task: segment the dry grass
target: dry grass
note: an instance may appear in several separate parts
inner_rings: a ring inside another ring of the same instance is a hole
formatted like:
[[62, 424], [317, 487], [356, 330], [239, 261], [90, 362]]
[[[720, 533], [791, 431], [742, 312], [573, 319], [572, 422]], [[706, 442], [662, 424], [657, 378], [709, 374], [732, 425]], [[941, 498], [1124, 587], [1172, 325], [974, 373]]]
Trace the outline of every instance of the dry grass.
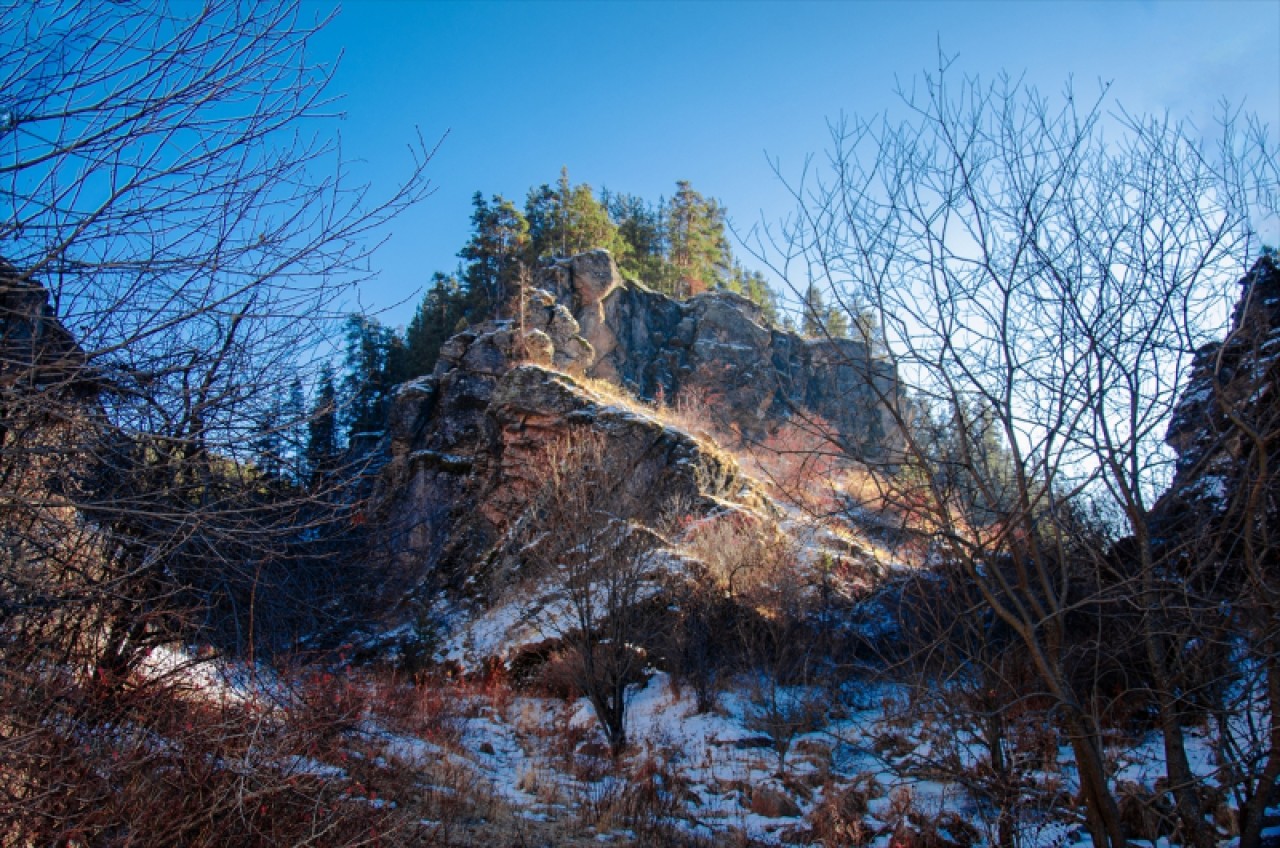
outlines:
[[867, 821], [871, 800], [884, 796], [884, 789], [873, 775], [868, 774], [855, 779], [851, 784], [842, 787], [831, 785], [824, 787], [823, 798], [807, 816], [811, 839], [826, 848], [842, 848], [867, 845], [876, 837], [876, 828]]
[[793, 571], [797, 554], [795, 541], [785, 534], [776, 523], [760, 516], [744, 512], [736, 512], [698, 520], [689, 519], [681, 530], [683, 552], [706, 567], [703, 577], [718, 591], [730, 597], [746, 596]]
[[[562, 821], [533, 822], [501, 796], [466, 757], [462, 739], [466, 717], [510, 701], [510, 693], [497, 695], [490, 680], [405, 679], [387, 671], [343, 667], [340, 673], [301, 667], [283, 671], [248, 698], [198, 697], [186, 687], [143, 682], [105, 698], [89, 699], [74, 677], [46, 674], [24, 680], [0, 679], [0, 701], [5, 705], [0, 737], [6, 763], [0, 770], [0, 846], [51, 845], [332, 845], [479, 846], [532, 844], [585, 845], [581, 826], [566, 813]], [[539, 795], [550, 804], [565, 801], [557, 770], [547, 765]]]
[[670, 405], [661, 399], [651, 402], [638, 398], [626, 389], [607, 380], [582, 376], [575, 377], [566, 374], [562, 376], [584, 390], [600, 404], [622, 409], [663, 427], [680, 431], [696, 441], [703, 452], [736, 471], [741, 465], [738, 454], [726, 447], [734, 442], [732, 436], [717, 428], [707, 413], [708, 406], [703, 398], [683, 395]]
[[623, 387], [604, 379], [581, 376], [563, 376], [584, 390], [602, 405], [617, 407], [667, 426], [675, 426], [674, 422], [662, 418], [662, 409], [660, 405], [647, 402], [637, 397]]
[[[914, 503], [899, 480], [850, 459], [841, 451], [839, 435], [830, 424], [818, 417], [794, 418], [773, 429], [764, 439], [746, 440], [735, 428], [722, 426], [711, 414], [715, 400], [695, 391], [684, 391], [669, 402], [661, 398], [654, 402], [644, 401], [609, 380], [564, 375], [603, 405], [618, 407], [664, 427], [676, 429], [692, 437], [709, 459], [705, 466], [726, 469], [777, 501], [797, 506], [804, 514], [827, 525], [834, 533], [848, 529], [852, 515], [876, 516], [876, 522], [894, 530], [896, 535], [911, 536], [929, 529], [920, 510], [905, 508]], [[707, 488], [716, 489], [725, 481], [707, 480]], [[911, 558], [914, 551], [905, 548], [901, 553]]]
[[[401, 793], [400, 779], [374, 764], [368, 744], [352, 731], [352, 717], [364, 711], [348, 693], [319, 692], [306, 680], [295, 690], [300, 697], [283, 712], [269, 711], [252, 702], [193, 699], [166, 686], [143, 682], [107, 695], [87, 693], [74, 680], [41, 674], [19, 689], [5, 687], [5, 767], [0, 803], [0, 845], [90, 844], [113, 845], [297, 845], [321, 839], [327, 845], [431, 844], [431, 835], [419, 826], [420, 806], [414, 793]], [[395, 806], [379, 802], [390, 790], [399, 796]]]

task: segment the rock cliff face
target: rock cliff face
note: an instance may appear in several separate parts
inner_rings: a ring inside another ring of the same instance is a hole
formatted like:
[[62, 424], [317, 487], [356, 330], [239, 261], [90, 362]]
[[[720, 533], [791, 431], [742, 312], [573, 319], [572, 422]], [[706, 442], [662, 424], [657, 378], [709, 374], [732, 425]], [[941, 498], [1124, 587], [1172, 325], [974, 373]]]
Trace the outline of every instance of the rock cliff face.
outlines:
[[0, 257], [0, 392], [7, 393], [12, 390], [26, 391], [57, 386], [90, 396], [97, 390], [89, 376], [83, 351], [56, 317], [50, 304], [48, 291], [41, 285], [24, 279], [12, 265]]
[[709, 445], [644, 413], [600, 396], [549, 363], [558, 362], [580, 372], [588, 345], [571, 331], [577, 323], [549, 306], [545, 316], [561, 324], [568, 353], [550, 343], [549, 329], [530, 320], [523, 337], [511, 322], [491, 322], [455, 336], [444, 348], [435, 373], [401, 386], [394, 399], [384, 446], [387, 452], [374, 497], [379, 522], [390, 531], [389, 549], [410, 572], [439, 574], [456, 586], [493, 566], [505, 533], [542, 483], [544, 451], [561, 437], [589, 431], [604, 439], [616, 481], [602, 507], [641, 523], [655, 524], [664, 505], [679, 501], [695, 514], [725, 506], [759, 504], [734, 462]]
[[891, 397], [895, 379], [891, 367], [870, 358], [864, 346], [853, 342], [810, 342], [765, 326], [759, 310], [744, 298], [717, 292], [680, 303], [621, 279], [608, 253], [597, 250], [546, 268], [526, 301], [523, 320], [492, 321], [458, 334], [445, 344], [434, 373], [399, 387], [390, 414], [375, 498], [375, 516], [388, 530], [389, 551], [412, 573], [439, 574], [455, 585], [493, 569], [507, 531], [541, 483], [540, 459], [548, 446], [570, 433], [589, 431], [604, 439], [617, 482], [610, 488], [608, 509], [638, 522], [653, 524], [665, 506], [676, 502], [695, 515], [721, 508], [754, 508], [764, 503], [731, 459], [706, 441], [669, 426], [646, 409], [606, 395], [574, 378], [586, 376], [624, 387], [644, 398], [694, 396], [712, 409], [723, 428], [750, 438], [763, 436], [795, 410], [825, 418], [854, 446], [870, 456], [883, 457], [894, 445], [881, 397]]
[[1259, 445], [1246, 436], [1251, 431], [1270, 441], [1280, 430], [1280, 271], [1272, 257], [1263, 257], [1241, 281], [1242, 293], [1233, 313], [1231, 329], [1224, 341], [1200, 348], [1194, 357], [1190, 379], [1174, 412], [1165, 440], [1177, 453], [1177, 465], [1171, 485], [1153, 508], [1156, 530], [1172, 538], [1193, 528], [1217, 523], [1228, 510], [1244, 480], [1252, 474], [1250, 467]]
[[[1280, 737], [1275, 730], [1280, 713], [1280, 553], [1274, 539], [1280, 524], [1280, 480], [1274, 447], [1280, 436], [1280, 274], [1274, 253], [1259, 260], [1241, 281], [1242, 289], [1226, 339], [1197, 350], [1190, 380], [1177, 406], [1166, 439], [1179, 456], [1171, 486], [1153, 507], [1151, 526], [1161, 562], [1160, 576], [1176, 580], [1176, 592], [1167, 594], [1156, 614], [1173, 620], [1166, 637], [1176, 646], [1169, 661], [1179, 685], [1179, 700], [1189, 692], [1230, 691], [1230, 701], [1268, 715], [1272, 731], [1261, 730], [1242, 744], [1253, 755], [1231, 761], [1241, 776], [1237, 786], [1252, 787], [1241, 794], [1239, 845], [1269, 845], [1262, 833], [1280, 822], [1271, 813], [1280, 794]], [[1206, 703], [1223, 695], [1207, 695]]]
[[538, 284], [574, 315], [592, 351], [585, 373], [622, 385], [645, 400], [691, 398], [706, 405], [722, 431], [735, 431], [751, 441], [761, 438], [795, 412], [823, 417], [844, 439], [848, 451], [872, 461], [891, 457], [899, 441], [886, 403], [896, 403], [896, 374], [891, 364], [873, 357], [865, 344], [852, 340], [809, 340], [768, 326], [759, 308], [745, 297], [725, 292], [709, 292], [680, 303], [634, 282], [623, 280], [607, 251], [593, 251], [558, 262], [542, 272]]

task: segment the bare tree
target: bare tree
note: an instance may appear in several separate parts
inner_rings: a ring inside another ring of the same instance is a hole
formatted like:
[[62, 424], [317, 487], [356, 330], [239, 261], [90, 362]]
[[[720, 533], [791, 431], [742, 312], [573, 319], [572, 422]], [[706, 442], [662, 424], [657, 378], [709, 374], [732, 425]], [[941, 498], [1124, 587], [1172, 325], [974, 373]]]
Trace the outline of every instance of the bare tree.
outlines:
[[656, 550], [660, 542], [653, 532], [611, 508], [623, 470], [609, 454], [607, 438], [587, 430], [548, 445], [538, 465], [546, 475], [543, 487], [533, 499], [517, 527], [526, 574], [534, 581], [550, 581], [558, 598], [536, 612], [539, 625], [563, 642], [575, 686], [589, 699], [615, 756], [627, 746], [626, 713], [628, 687], [639, 681], [658, 616], [652, 606], [657, 585]]
[[965, 788], [986, 820], [992, 843], [1008, 848], [1021, 844], [1058, 814], [1065, 797], [1053, 768], [1059, 744], [1051, 715], [1053, 707], [1018, 640], [988, 608], [977, 589], [961, 570], [946, 567], [907, 575], [898, 592], [898, 626], [886, 657], [886, 677], [905, 684], [908, 697], [900, 719], [911, 723], [917, 739], [927, 744], [910, 746], [897, 767], [941, 775]]
[[[427, 192], [424, 169], [431, 152], [416, 142], [403, 186], [382, 201], [348, 182], [340, 152], [321, 125], [333, 112], [326, 70], [307, 58], [307, 44], [318, 27], [304, 22], [297, 4], [216, 0], [175, 10], [160, 0], [111, 3], [0, 2], [0, 331], [0, 685], [6, 693], [43, 693], [49, 697], [0, 697], [0, 760], [6, 761], [4, 817], [25, 827], [49, 813], [74, 831], [74, 818], [93, 806], [88, 783], [36, 781], [41, 756], [24, 745], [137, 706], [126, 694], [149, 684], [135, 675], [148, 650], [224, 626], [239, 631], [231, 642], [251, 648], [269, 628], [263, 596], [288, 594], [297, 608], [309, 607], [355, 510], [348, 493], [309, 488], [303, 474], [269, 474], [254, 464], [254, 433], [296, 431], [301, 422], [279, 418], [281, 392], [323, 355], [346, 292], [359, 280], [383, 223]], [[300, 630], [314, 627], [322, 610], [292, 619]], [[295, 447], [277, 460], [291, 464], [304, 461]]]
[[[326, 71], [309, 62], [305, 46], [317, 27], [303, 24], [296, 4], [214, 2], [182, 15], [161, 3], [129, 2], [103, 9], [93, 2], [8, 3], [0, 27], [5, 59], [0, 66], [4, 199], [0, 236], [9, 264], [6, 291], [45, 290], [49, 317], [74, 338], [77, 360], [56, 385], [13, 369], [48, 369], [43, 362], [9, 363], [13, 385], [39, 386], [41, 394], [24, 398], [24, 408], [34, 408], [68, 383], [92, 384], [102, 433], [62, 445], [66, 457], [102, 471], [96, 489], [82, 488], [78, 505], [131, 549], [115, 554], [133, 570], [165, 570], [165, 557], [210, 559], [216, 567], [245, 568], [237, 549], [264, 551], [298, 530], [301, 505], [319, 502], [296, 490], [294, 515], [262, 512], [248, 488], [273, 486], [252, 468], [255, 427], [279, 433], [299, 425], [280, 416], [281, 390], [328, 352], [316, 343], [332, 334], [344, 293], [358, 281], [380, 225], [427, 190], [422, 171], [429, 153], [418, 146], [403, 189], [375, 203], [364, 188], [347, 185], [336, 145], [321, 135], [305, 136], [306, 127], [332, 113]], [[280, 460], [296, 466], [305, 460], [296, 448]]]
[[[1165, 661], [1175, 642], [1148, 520], [1152, 500], [1170, 478], [1171, 455], [1161, 440], [1194, 351], [1224, 327], [1230, 285], [1258, 252], [1257, 213], [1276, 210], [1276, 152], [1264, 129], [1227, 114], [1217, 144], [1203, 144], [1189, 126], [1107, 112], [1106, 93], [1083, 99], [1071, 88], [1055, 101], [1010, 79], [954, 83], [944, 68], [902, 96], [911, 118], [902, 123], [853, 121], [835, 124], [826, 169], [808, 169], [792, 187], [799, 211], [767, 237], [778, 272], [790, 279], [819, 281], [845, 308], [872, 303], [880, 316], [884, 349], [918, 402], [955, 419], [958, 451], [945, 456], [911, 427], [901, 406], [888, 404], [903, 431], [908, 475], [897, 475], [885, 496], [932, 529], [939, 555], [963, 568], [990, 610], [1015, 634], [1054, 701], [1075, 754], [1090, 830], [1097, 845], [1123, 845], [1126, 838], [1110, 783], [1091, 691], [1070, 673], [1071, 616], [1099, 602], [1102, 591], [1137, 617], [1151, 699], [1158, 704], [1170, 785], [1188, 838], [1200, 845], [1209, 840], [1180, 732], [1185, 704]], [[1105, 546], [1081, 531], [1081, 515], [1107, 515], [1116, 533], [1133, 539], [1119, 576]], [[958, 498], [948, 485], [959, 472], [970, 494]], [[1008, 462], [989, 462], [994, 447]], [[977, 408], [981, 420], [955, 413]]]

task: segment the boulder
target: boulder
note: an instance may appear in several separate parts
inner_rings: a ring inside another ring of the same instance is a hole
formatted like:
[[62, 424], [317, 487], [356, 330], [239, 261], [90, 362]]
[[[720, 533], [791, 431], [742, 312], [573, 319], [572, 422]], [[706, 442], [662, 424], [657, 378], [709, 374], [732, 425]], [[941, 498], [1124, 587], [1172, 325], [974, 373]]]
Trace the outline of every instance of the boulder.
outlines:
[[766, 785], [758, 785], [752, 788], [750, 799], [750, 810], [755, 814], [769, 818], [796, 817], [801, 816], [801, 811], [797, 803], [785, 791]]
[[595, 358], [595, 350], [589, 341], [582, 335], [579, 323], [565, 307], [557, 302], [551, 294], [543, 290], [535, 289], [530, 293], [525, 308], [525, 314], [528, 337], [539, 337], [539, 343], [544, 346], [543, 351], [537, 354], [529, 352], [529, 359], [538, 362], [549, 362], [557, 369], [575, 375], [581, 375]]

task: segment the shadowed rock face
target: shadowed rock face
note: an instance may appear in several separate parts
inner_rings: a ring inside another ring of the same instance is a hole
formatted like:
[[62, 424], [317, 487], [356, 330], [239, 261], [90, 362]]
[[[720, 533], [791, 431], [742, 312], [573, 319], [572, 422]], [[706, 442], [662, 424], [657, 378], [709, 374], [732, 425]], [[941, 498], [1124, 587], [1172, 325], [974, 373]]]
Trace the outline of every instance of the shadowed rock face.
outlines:
[[26, 279], [4, 259], [0, 259], [0, 391], [26, 391], [57, 386], [75, 390], [83, 395], [93, 395], [96, 390], [87, 369], [85, 355], [71, 335], [56, 317], [50, 304], [48, 291], [38, 283]]
[[849, 443], [872, 457], [882, 457], [895, 446], [881, 397], [892, 397], [893, 368], [868, 356], [865, 346], [852, 341], [810, 341], [766, 327], [759, 309], [742, 296], [712, 292], [681, 303], [621, 279], [609, 254], [598, 250], [544, 268], [537, 287], [527, 294], [523, 320], [492, 321], [466, 330], [445, 343], [434, 374], [399, 386], [390, 412], [374, 513], [388, 531], [388, 550], [411, 573], [438, 574], [455, 586], [493, 567], [504, 536], [542, 482], [539, 458], [549, 445], [575, 431], [589, 431], [605, 438], [613, 485], [605, 509], [650, 526], [673, 501], [696, 515], [727, 506], [760, 503], [732, 460], [698, 439], [648, 416], [602, 400], [573, 379], [582, 374], [622, 385], [645, 399], [695, 397], [723, 426], [749, 439], [762, 437], [796, 411], [825, 418]]
[[1227, 512], [1243, 478], [1250, 473], [1248, 467], [1254, 447], [1240, 426], [1261, 434], [1280, 432], [1280, 271], [1271, 257], [1260, 259], [1241, 281], [1242, 295], [1233, 312], [1231, 329], [1224, 341], [1207, 345], [1196, 352], [1189, 381], [1176, 407], [1165, 438], [1177, 455], [1176, 471], [1169, 488], [1153, 507], [1153, 524], [1158, 536], [1176, 537], [1212, 526]]
[[792, 414], [816, 415], [826, 420], [842, 437], [849, 451], [871, 461], [889, 459], [900, 444], [886, 403], [896, 403], [896, 374], [891, 364], [872, 357], [866, 344], [852, 340], [809, 340], [768, 326], [759, 308], [745, 297], [726, 292], [709, 292], [680, 303], [634, 282], [623, 280], [607, 251], [597, 250], [557, 262], [542, 272], [538, 282], [575, 316], [593, 352], [585, 373], [620, 384], [646, 400], [686, 398], [707, 406], [722, 431], [737, 431], [747, 440], [760, 440]]

